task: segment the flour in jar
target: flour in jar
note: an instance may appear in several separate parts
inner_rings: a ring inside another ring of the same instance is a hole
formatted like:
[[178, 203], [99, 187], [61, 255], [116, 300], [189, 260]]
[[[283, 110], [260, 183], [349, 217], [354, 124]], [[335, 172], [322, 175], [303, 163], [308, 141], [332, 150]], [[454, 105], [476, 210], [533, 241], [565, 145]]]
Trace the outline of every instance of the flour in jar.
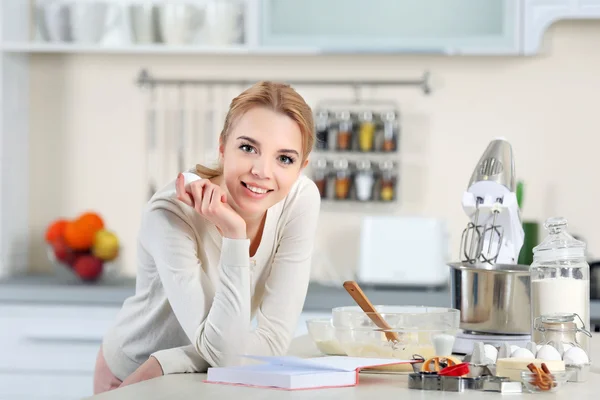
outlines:
[[[567, 278], [555, 278], [551, 279], [538, 279], [532, 280], [532, 307], [533, 319], [542, 315], [558, 313], [575, 313], [579, 315], [586, 325], [589, 323], [589, 300], [590, 296], [589, 289], [590, 282], [587, 280]], [[581, 333], [577, 333], [577, 339], [583, 348], [588, 348], [588, 337]], [[540, 332], [534, 330], [533, 335], [533, 340], [537, 343], [541, 342], [543, 338]], [[576, 318], [577, 324], [580, 328], [581, 322]], [[585, 329], [589, 329], [588, 325]]]

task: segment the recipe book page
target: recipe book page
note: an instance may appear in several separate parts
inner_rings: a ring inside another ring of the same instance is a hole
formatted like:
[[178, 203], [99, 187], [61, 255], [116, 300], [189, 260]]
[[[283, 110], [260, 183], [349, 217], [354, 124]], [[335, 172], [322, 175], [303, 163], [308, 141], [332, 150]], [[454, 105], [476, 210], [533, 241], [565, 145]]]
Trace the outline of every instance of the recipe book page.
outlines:
[[271, 364], [301, 367], [305, 367], [315, 369], [320, 369], [344, 371], [355, 371], [359, 369], [376, 366], [391, 365], [409, 363], [413, 360], [408, 360], [384, 358], [350, 357], [348, 356], [332, 356], [309, 358], [304, 358], [288, 356], [280, 357], [258, 356], [244, 356], [247, 358], [265, 362]]

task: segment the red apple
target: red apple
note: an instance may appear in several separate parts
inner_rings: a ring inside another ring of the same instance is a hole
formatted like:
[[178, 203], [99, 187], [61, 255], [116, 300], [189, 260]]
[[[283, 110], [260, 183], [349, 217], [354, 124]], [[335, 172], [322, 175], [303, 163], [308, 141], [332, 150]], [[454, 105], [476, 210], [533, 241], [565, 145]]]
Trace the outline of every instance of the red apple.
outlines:
[[74, 254], [71, 250], [66, 244], [64, 240], [59, 238], [52, 241], [52, 246], [54, 254], [57, 260], [71, 267], [71, 265], [75, 258]]
[[76, 273], [82, 280], [87, 281], [92, 281], [96, 280], [101, 276], [103, 268], [103, 261], [96, 257], [92, 255], [80, 255], [74, 263], [73, 267]]

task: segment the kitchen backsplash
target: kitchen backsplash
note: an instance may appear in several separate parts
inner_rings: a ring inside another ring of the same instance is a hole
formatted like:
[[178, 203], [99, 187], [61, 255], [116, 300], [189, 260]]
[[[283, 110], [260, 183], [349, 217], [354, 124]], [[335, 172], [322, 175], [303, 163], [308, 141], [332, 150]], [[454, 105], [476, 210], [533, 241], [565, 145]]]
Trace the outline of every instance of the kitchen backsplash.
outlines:
[[[353, 77], [403, 79], [419, 78], [426, 69], [432, 73], [433, 93], [428, 97], [415, 88], [367, 89], [364, 95], [398, 101], [401, 114], [400, 154], [399, 207], [373, 204], [360, 212], [354, 207], [340, 207], [324, 202], [312, 276], [320, 281], [337, 281], [352, 277], [358, 255], [360, 216], [372, 213], [386, 213], [431, 216], [447, 220], [452, 258], [457, 257], [460, 235], [467, 221], [461, 209], [461, 198], [475, 164], [490, 140], [498, 136], [505, 136], [513, 144], [518, 177], [526, 182], [523, 209], [524, 218], [540, 220], [559, 214], [570, 220], [570, 230], [586, 240], [591, 254], [600, 254], [600, 232], [597, 228], [596, 206], [600, 203], [600, 189], [594, 164], [600, 145], [597, 104], [600, 91], [600, 54], [597, 50], [600, 22], [563, 22], [552, 27], [546, 36], [546, 54], [537, 57], [347, 56], [299, 57], [71, 55], [35, 55], [32, 69], [31, 94], [32, 99], [30, 187], [31, 265], [37, 271], [50, 268], [43, 243], [43, 233], [48, 223], [59, 215], [73, 216], [86, 209], [98, 210], [121, 238], [123, 250], [120, 262], [126, 274], [135, 274], [136, 235], [147, 193], [145, 178], [144, 96], [133, 82], [141, 67], [146, 67], [160, 76], [269, 78], [273, 79]], [[297, 88], [313, 106], [325, 98], [351, 96], [351, 90]], [[224, 106], [242, 89], [234, 87], [215, 101]]]

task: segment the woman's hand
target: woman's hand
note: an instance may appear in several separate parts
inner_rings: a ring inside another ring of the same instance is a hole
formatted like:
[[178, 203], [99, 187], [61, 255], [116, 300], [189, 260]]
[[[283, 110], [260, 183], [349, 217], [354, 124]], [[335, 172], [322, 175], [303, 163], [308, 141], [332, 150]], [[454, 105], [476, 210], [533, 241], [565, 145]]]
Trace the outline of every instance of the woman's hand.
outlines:
[[233, 210], [227, 202], [226, 195], [219, 186], [214, 184], [207, 179], [197, 180], [186, 185], [182, 174], [179, 174], [176, 182], [177, 198], [181, 201], [193, 208], [200, 214], [213, 223], [219, 228], [224, 236], [231, 239], [247, 239], [246, 224], [243, 218]]
[[147, 361], [146, 361], [135, 370], [132, 374], [127, 377], [119, 387], [119, 388], [154, 378], [161, 376], [163, 376], [163, 371], [161, 365], [155, 357], [150, 356]]

